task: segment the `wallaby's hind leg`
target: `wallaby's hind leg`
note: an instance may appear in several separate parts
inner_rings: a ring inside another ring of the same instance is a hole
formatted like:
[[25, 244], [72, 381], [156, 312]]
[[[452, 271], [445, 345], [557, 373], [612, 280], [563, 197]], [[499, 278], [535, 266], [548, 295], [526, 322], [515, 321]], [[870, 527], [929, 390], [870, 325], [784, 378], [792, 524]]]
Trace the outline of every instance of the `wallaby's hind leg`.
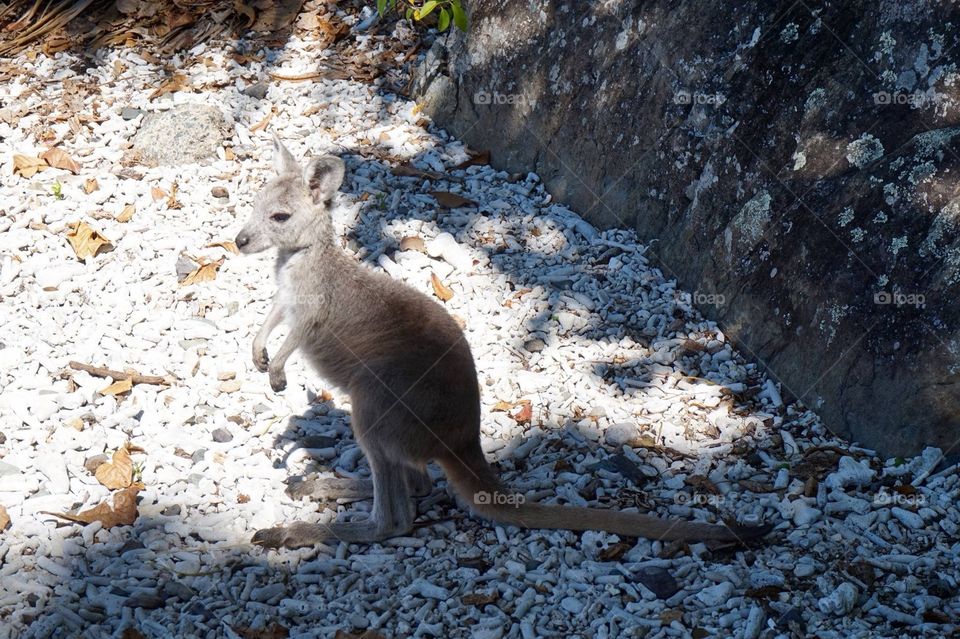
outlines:
[[284, 526], [260, 530], [254, 536], [251, 542], [265, 547], [276, 548], [282, 547], [295, 548], [314, 545], [329, 540], [370, 543], [405, 534], [413, 528], [413, 510], [408, 487], [404, 477], [406, 468], [398, 463], [386, 461], [378, 456], [371, 456], [370, 461], [373, 477], [374, 499], [372, 512], [366, 520], [353, 522], [336, 522], [328, 524], [312, 524], [304, 522], [297, 522]]
[[407, 481], [410, 493], [414, 497], [425, 497], [431, 493], [433, 486], [432, 480], [425, 469], [407, 468], [406, 471]]

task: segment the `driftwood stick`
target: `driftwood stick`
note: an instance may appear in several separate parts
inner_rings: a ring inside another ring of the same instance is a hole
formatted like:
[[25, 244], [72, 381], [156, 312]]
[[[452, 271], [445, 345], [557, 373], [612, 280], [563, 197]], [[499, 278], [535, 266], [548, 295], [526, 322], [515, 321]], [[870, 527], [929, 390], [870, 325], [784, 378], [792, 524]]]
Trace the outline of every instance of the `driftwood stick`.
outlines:
[[125, 372], [109, 369], [105, 367], [99, 367], [74, 361], [70, 361], [68, 366], [75, 370], [81, 370], [98, 377], [109, 377], [116, 381], [124, 379], [130, 379], [133, 384], [141, 384], [170, 385], [172, 380], [168, 377], [151, 375], [144, 375], [134, 372]]

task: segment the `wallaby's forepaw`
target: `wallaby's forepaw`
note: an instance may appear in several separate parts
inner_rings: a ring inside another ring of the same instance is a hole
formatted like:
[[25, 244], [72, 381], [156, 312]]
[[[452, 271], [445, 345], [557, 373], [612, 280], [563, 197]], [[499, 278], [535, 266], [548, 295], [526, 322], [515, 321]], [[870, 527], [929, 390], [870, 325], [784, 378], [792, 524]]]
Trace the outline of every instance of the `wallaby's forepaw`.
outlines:
[[296, 522], [288, 526], [282, 526], [256, 531], [251, 542], [262, 547], [278, 549], [282, 547], [293, 549], [315, 545], [327, 539], [331, 536], [324, 533], [324, 526], [302, 522]]
[[253, 354], [253, 362], [258, 371], [267, 373], [269, 365], [269, 360], [266, 348], [261, 348], [259, 349], [254, 349]]
[[280, 392], [286, 388], [287, 383], [284, 371], [281, 369], [269, 369], [269, 379], [271, 388], [276, 392]]

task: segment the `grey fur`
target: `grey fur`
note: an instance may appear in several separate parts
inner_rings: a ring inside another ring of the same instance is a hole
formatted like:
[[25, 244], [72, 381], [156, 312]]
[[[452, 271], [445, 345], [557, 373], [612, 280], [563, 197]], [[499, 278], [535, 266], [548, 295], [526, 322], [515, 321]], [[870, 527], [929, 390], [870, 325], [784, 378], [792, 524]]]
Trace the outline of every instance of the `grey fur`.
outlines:
[[[265, 185], [255, 200], [252, 215], [235, 241], [242, 252], [252, 253], [276, 246], [278, 291], [271, 311], [253, 343], [253, 359], [258, 370], [269, 372], [270, 385], [276, 392], [285, 389], [284, 363], [298, 349], [326, 380], [350, 392], [353, 408], [352, 422], [355, 439], [366, 454], [373, 475], [370, 482], [321, 481], [296, 487], [296, 495], [322, 494], [354, 498], [373, 493], [373, 507], [369, 520], [320, 524], [298, 522], [257, 532], [252, 541], [267, 547], [301, 547], [332, 539], [354, 542], [371, 542], [410, 532], [415, 514], [411, 497], [430, 487], [424, 467], [433, 460], [440, 464], [457, 493], [476, 512], [495, 520], [531, 528], [603, 529], [624, 534], [673, 539], [734, 539], [752, 533], [715, 526], [598, 509], [568, 508], [532, 504], [502, 505], [477, 498], [479, 493], [507, 493], [480, 449], [480, 394], [473, 358], [462, 331], [442, 306], [422, 293], [362, 265], [341, 251], [335, 243], [328, 207], [345, 174], [342, 161], [329, 155], [311, 160], [303, 171], [278, 139], [274, 138], [276, 177]], [[289, 326], [289, 335], [272, 358], [267, 357], [266, 340], [281, 320]]]

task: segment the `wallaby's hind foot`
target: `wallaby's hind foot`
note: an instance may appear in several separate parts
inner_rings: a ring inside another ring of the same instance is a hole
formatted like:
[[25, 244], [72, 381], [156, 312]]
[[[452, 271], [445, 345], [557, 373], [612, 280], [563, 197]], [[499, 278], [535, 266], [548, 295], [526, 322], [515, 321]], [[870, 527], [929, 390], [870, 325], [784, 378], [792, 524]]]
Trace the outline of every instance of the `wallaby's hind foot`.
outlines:
[[328, 524], [313, 524], [305, 522], [295, 522], [290, 525], [258, 530], [251, 540], [254, 544], [267, 548], [287, 548], [292, 549], [311, 546], [328, 541], [343, 541], [351, 543], [376, 543], [392, 537], [401, 536], [408, 533], [412, 528], [412, 522], [400, 527], [379, 524], [372, 516], [370, 519], [354, 522], [336, 522]]
[[373, 494], [373, 480], [363, 479], [331, 478], [319, 478], [294, 482], [290, 484], [286, 491], [291, 498], [297, 499], [308, 497], [333, 501], [340, 499], [362, 500], [371, 498]]

